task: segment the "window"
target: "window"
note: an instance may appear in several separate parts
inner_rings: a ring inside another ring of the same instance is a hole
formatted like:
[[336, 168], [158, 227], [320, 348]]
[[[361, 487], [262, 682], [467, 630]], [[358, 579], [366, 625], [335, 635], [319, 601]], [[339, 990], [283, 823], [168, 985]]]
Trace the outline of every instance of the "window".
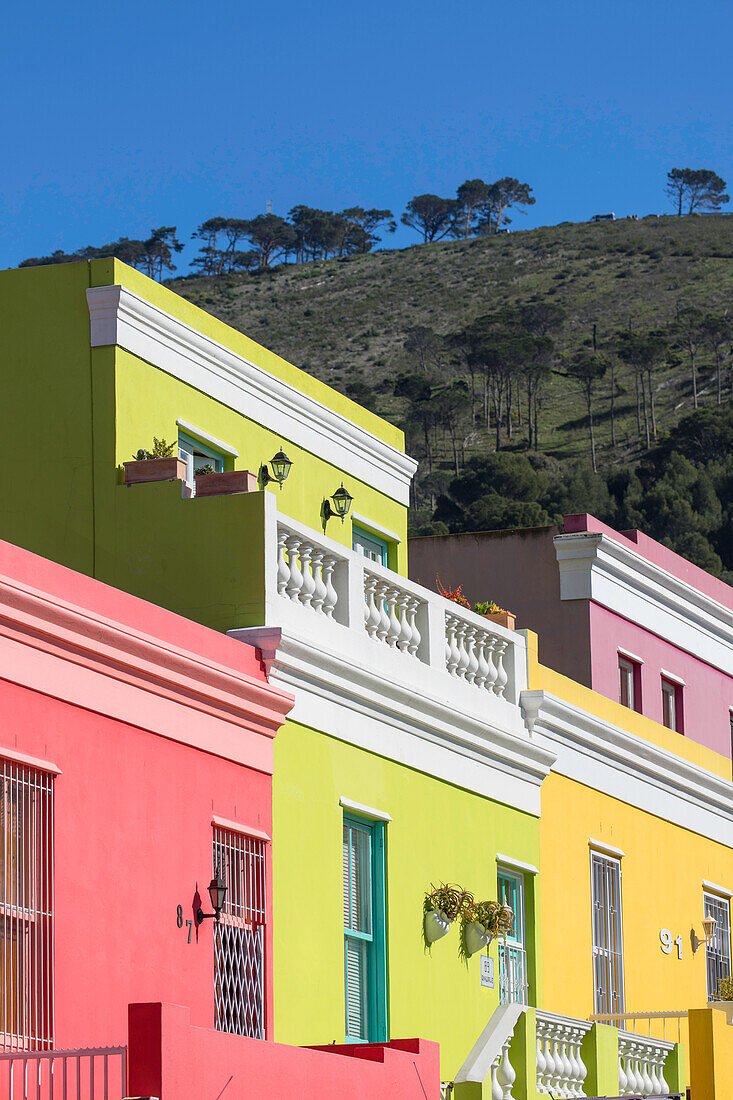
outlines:
[[53, 914], [53, 777], [47, 773], [7, 760], [0, 760], [0, 1045], [7, 1050], [50, 1049], [53, 1045], [53, 985], [52, 976]]
[[222, 453], [184, 433], [179, 431], [178, 442], [178, 456], [186, 461], [187, 465], [186, 478], [187, 482], [193, 482], [197, 470], [207, 465], [211, 465], [215, 472], [222, 472], [224, 468], [224, 458]]
[[343, 825], [344, 949], [346, 1041], [386, 1042], [387, 1037], [386, 1014], [386, 967], [384, 877], [384, 825], [380, 822], [368, 822], [345, 816]]
[[731, 975], [730, 907], [729, 900], [714, 894], [704, 892], [704, 915], [714, 917], [717, 923], [714, 937], [706, 946], [707, 996], [708, 1000], [718, 999], [718, 981]]
[[265, 998], [264, 994], [266, 906], [265, 859], [265, 841], [218, 827], [214, 829], [213, 854], [213, 872], [221, 871], [227, 885], [227, 893], [219, 924], [214, 925], [215, 1011], [215, 1026], [217, 1030], [260, 1039], [265, 1039]]
[[682, 685], [662, 677], [661, 681], [662, 701], [662, 723], [669, 729], [682, 733], [683, 729], [682, 718]]
[[630, 709], [641, 712], [641, 667], [639, 663], [619, 654], [618, 660], [619, 674], [619, 702]]
[[513, 934], [507, 935], [505, 944], [499, 946], [499, 973], [500, 1005], [512, 1002], [527, 1004], [527, 960], [525, 930], [524, 887], [524, 877], [499, 867], [497, 874], [497, 897], [500, 902], [506, 902], [512, 909], [515, 915]]
[[369, 560], [377, 562], [387, 567], [388, 563], [388, 543], [376, 535], [352, 525], [352, 548]]
[[592, 947], [594, 986], [594, 1010], [596, 1014], [624, 1012], [624, 987], [621, 900], [621, 868], [618, 860], [591, 851]]

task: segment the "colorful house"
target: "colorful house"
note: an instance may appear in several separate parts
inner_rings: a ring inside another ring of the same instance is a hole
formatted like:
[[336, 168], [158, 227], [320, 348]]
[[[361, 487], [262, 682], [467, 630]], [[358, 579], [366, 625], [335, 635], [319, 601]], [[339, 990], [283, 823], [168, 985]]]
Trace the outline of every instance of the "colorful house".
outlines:
[[[412, 1048], [383, 1045], [404, 1034], [440, 1043], [440, 1073], [449, 1094], [525, 1096], [635, 1092], [636, 1082], [684, 1086], [683, 1048], [653, 1035], [641, 1050], [632, 1033], [587, 1016], [625, 1016], [614, 954], [621, 929], [627, 993], [667, 1010], [672, 988], [705, 1013], [701, 1034], [719, 1018], [706, 1005], [700, 953], [671, 978], [664, 929], [676, 940], [684, 920], [701, 933], [703, 883], [729, 884], [733, 787], [718, 755], [538, 664], [535, 636], [498, 625], [407, 578], [406, 513], [413, 467], [397, 430], [116, 260], [0, 274], [5, 393], [11, 454], [27, 450], [29, 408], [38, 447], [22, 477], [3, 488], [0, 535], [221, 633], [249, 667], [261, 660], [270, 687], [296, 701], [274, 743], [272, 810], [273, 1038], [279, 1043], [330, 1047], [332, 1057], [351, 1043], [392, 1064]], [[513, 934], [464, 960], [457, 926], [428, 950], [422, 938], [424, 893], [439, 881], [457, 882], [478, 899], [506, 898], [516, 915]], [[655, 873], [658, 954], [647, 960], [640, 947], [650, 936], [638, 885], [644, 882], [642, 830], [662, 846]], [[176, 446], [171, 457], [124, 467], [156, 437]], [[615, 902], [613, 861], [637, 876], [634, 890]], [[181, 1051], [194, 1049], [180, 1020], [172, 1023]], [[684, 894], [675, 881], [676, 853], [685, 853]], [[591, 916], [603, 917], [606, 942], [596, 937]], [[241, 972], [242, 954], [231, 952], [228, 970]], [[644, 956], [650, 973], [640, 976], [635, 964]]]

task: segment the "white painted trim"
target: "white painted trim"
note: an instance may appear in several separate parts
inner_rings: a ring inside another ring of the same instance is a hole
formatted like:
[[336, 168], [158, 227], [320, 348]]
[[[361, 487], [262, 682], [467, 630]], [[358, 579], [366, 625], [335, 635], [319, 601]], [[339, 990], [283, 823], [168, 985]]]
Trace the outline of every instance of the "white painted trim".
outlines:
[[644, 659], [618, 646], [617, 651], [619, 656], [639, 665], [644, 665]]
[[505, 866], [510, 869], [515, 870], [534, 875], [539, 874], [539, 869], [533, 865], [506, 855], [496, 853], [496, 862], [501, 866]]
[[351, 811], [365, 817], [385, 822], [392, 822], [393, 818], [387, 813], [341, 796], [339, 800], [339, 805], [343, 808]]
[[352, 524], [354, 523], [368, 532], [371, 531], [381, 536], [388, 541], [398, 543], [402, 542], [401, 537], [395, 532], [385, 527], [371, 519], [357, 512], [351, 512]]
[[239, 457], [239, 453], [237, 449], [200, 428], [181, 418], [177, 418], [176, 424], [193, 437], [211, 445], [215, 449], [235, 457]]
[[595, 851], [620, 859], [625, 857], [626, 853], [621, 849], [605, 842], [594, 838], [589, 838], [588, 842], [588, 846]]
[[686, 681], [679, 676], [663, 668], [660, 668], [660, 677], [665, 679], [678, 686], [686, 687]]
[[119, 284], [87, 289], [91, 328], [91, 347], [117, 345], [214, 398], [258, 424], [329, 463], [402, 504], [408, 507], [410, 484], [418, 462], [361, 426], [171, 315]]
[[54, 775], [61, 775], [62, 771], [53, 763], [39, 759], [17, 751], [17, 750], [0, 746], [0, 758], [13, 761]]
[[725, 887], [719, 885], [703, 878], [702, 883], [704, 890], [718, 895], [723, 898], [729, 899], [733, 898], [733, 892]]
[[455, 1083], [473, 1082], [477, 1083], [490, 1082], [492, 1067], [501, 1053], [505, 1043], [512, 1037], [520, 1016], [528, 1010], [526, 1005], [515, 1003], [497, 1006], [487, 1024], [455, 1076]]
[[560, 574], [561, 600], [590, 599], [684, 651], [733, 677], [733, 610], [700, 591], [630, 548], [600, 533], [582, 532], [555, 536], [553, 540]]
[[552, 770], [582, 784], [733, 849], [733, 783], [679, 756], [555, 696], [540, 690], [521, 692], [521, 704], [533, 739], [557, 755]]
[[212, 815], [211, 824], [232, 832], [254, 837], [265, 841], [271, 844], [271, 836], [263, 830], [224, 818], [217, 815]]

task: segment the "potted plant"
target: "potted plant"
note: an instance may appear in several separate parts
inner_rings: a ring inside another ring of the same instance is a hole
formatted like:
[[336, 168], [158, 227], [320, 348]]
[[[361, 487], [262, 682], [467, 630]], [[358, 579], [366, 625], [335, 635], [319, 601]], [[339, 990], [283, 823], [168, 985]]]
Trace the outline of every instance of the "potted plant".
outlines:
[[515, 630], [516, 615], [500, 607], [493, 601], [485, 601], [474, 604], [473, 609], [475, 613], [487, 618], [493, 622], [506, 628], [511, 630]]
[[133, 461], [124, 462], [124, 481], [126, 485], [171, 480], [184, 480], [186, 475], [186, 461], [174, 454], [176, 447], [175, 443], [168, 444], [165, 439], [154, 437], [152, 449], [140, 448], [136, 453]]
[[461, 939], [461, 952], [466, 959], [479, 951], [496, 937], [505, 936], [512, 931], [514, 923], [514, 913], [509, 905], [491, 900], [479, 902], [472, 902], [465, 905], [461, 917], [462, 934]]
[[212, 465], [208, 463], [195, 471], [196, 496], [215, 496], [256, 491], [258, 487], [256, 474], [247, 470], [216, 471]]
[[466, 892], [459, 886], [442, 883], [438, 886], [431, 886], [424, 899], [424, 936], [427, 944], [429, 945], [446, 935], [452, 922], [460, 916], [467, 897]]
[[436, 583], [439, 594], [445, 598], [467, 609], [471, 609], [470, 602], [462, 595], [462, 584], [455, 589], [445, 588], [440, 579], [439, 575], [436, 574]]

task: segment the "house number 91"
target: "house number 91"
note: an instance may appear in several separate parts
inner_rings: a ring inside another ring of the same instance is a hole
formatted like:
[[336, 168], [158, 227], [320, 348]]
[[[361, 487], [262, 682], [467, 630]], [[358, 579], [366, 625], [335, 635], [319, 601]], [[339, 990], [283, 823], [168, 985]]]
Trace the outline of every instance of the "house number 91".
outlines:
[[673, 945], [677, 946], [678, 959], [682, 959], [682, 936], [680, 935], [673, 939], [671, 931], [666, 928], [661, 928], [659, 935], [662, 951], [666, 954], [671, 954], [673, 950]]

